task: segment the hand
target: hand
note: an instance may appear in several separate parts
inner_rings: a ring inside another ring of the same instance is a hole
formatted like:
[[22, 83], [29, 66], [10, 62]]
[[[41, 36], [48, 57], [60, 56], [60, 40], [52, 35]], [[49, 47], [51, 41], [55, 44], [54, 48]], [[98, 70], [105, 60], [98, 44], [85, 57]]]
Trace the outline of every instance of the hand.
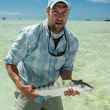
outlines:
[[71, 96], [80, 95], [80, 93], [78, 91], [74, 90], [70, 87], [68, 90], [64, 91], [64, 95], [67, 96]]
[[34, 100], [36, 96], [38, 96], [37, 92], [36, 91], [38, 90], [33, 89], [32, 85], [25, 85], [21, 82], [17, 82], [16, 85], [19, 90], [20, 90], [23, 95], [33, 100]]

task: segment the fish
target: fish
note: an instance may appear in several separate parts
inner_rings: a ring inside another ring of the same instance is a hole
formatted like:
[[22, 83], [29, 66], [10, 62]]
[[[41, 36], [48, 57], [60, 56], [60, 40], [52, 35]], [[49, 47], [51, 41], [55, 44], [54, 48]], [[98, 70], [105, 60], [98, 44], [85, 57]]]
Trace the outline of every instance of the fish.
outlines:
[[64, 96], [64, 91], [67, 91], [69, 89], [73, 89], [74, 91], [78, 91], [79, 93], [83, 93], [93, 91], [94, 87], [86, 82], [85, 82], [82, 80], [71, 80], [68, 85], [60, 87], [56, 86], [55, 84], [48, 86], [42, 87], [38, 89], [35, 89], [36, 93], [37, 93], [41, 96], [46, 96], [53, 97], [60, 96]]

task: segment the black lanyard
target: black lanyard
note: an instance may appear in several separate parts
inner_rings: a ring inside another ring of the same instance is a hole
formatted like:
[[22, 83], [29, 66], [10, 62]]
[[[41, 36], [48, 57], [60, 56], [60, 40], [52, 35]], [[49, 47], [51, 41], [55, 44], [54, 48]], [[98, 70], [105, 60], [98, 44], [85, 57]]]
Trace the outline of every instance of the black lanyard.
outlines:
[[[49, 32], [49, 36], [48, 49], [49, 54], [56, 57], [63, 56], [65, 54], [67, 47], [67, 39], [65, 31], [65, 28], [64, 30], [64, 34], [63, 33], [62, 38], [64, 35], [65, 39], [66, 42], [64, 50], [60, 52], [57, 52], [57, 53], [53, 51], [52, 52], [49, 45], [50, 43], [51, 32], [49, 27], [48, 25]], [[56, 49], [55, 47], [54, 51]]]

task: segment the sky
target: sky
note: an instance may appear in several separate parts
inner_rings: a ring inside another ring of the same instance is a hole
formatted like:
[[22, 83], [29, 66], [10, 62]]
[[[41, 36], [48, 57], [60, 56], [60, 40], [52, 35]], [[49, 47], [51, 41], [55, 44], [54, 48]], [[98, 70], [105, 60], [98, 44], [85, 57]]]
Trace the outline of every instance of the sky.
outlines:
[[[46, 9], [48, 2], [48, 0], [0, 0], [0, 17], [6, 16], [7, 17], [12, 18], [10, 17], [19, 18], [27, 18], [44, 19], [46, 16]], [[94, 19], [92, 20], [101, 20], [110, 18], [110, 0], [68, 0], [71, 4], [71, 6], [70, 19], [75, 20]]]

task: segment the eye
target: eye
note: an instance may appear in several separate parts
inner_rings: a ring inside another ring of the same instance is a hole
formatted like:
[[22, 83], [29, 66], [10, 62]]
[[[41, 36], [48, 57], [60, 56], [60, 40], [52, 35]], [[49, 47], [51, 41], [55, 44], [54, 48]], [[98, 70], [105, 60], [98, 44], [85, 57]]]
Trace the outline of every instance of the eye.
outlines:
[[59, 13], [56, 11], [51, 12], [54, 14], [52, 15], [57, 15]]
[[69, 12], [65, 11], [60, 12], [56, 10], [52, 10], [52, 14], [55, 16], [60, 16], [65, 17], [69, 14], [67, 13]]

